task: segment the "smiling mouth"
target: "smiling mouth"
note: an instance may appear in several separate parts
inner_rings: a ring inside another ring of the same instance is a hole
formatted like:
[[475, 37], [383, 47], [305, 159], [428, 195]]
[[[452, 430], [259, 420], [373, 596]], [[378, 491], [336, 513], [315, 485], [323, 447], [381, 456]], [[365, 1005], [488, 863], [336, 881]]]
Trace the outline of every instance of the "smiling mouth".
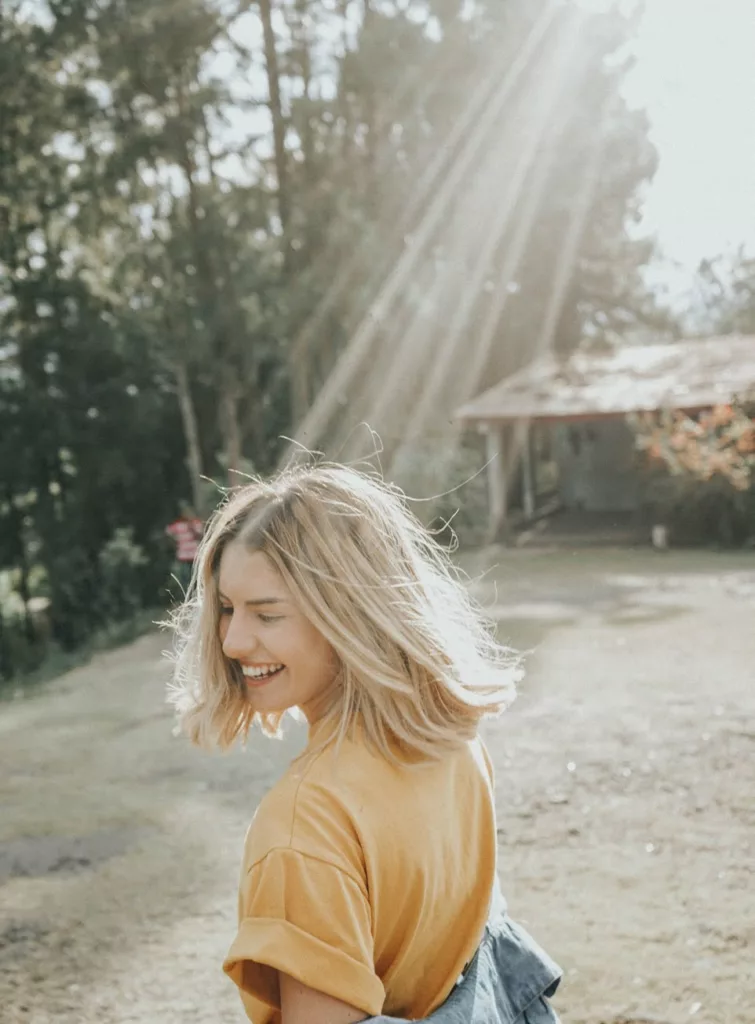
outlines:
[[276, 665], [256, 666], [240, 666], [245, 679], [248, 686], [259, 686], [271, 680], [279, 675], [286, 668], [281, 664]]

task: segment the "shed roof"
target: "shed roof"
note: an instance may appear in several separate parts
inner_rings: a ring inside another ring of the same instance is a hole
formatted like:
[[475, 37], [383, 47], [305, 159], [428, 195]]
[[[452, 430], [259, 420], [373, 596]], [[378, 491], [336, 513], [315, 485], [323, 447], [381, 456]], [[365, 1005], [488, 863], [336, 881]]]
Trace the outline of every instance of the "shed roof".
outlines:
[[608, 353], [577, 351], [564, 361], [551, 355], [527, 366], [460, 408], [455, 416], [466, 423], [502, 422], [524, 419], [552, 421], [620, 416], [633, 412], [672, 408], [692, 410], [728, 403], [738, 397], [755, 398], [755, 336], [730, 335], [703, 339], [690, 339], [671, 344], [624, 346]]

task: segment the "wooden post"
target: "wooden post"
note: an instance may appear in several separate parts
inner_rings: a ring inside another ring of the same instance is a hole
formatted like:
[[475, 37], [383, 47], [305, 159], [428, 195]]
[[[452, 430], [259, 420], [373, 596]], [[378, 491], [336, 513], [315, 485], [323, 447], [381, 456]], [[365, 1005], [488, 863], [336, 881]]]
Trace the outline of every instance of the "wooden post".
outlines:
[[533, 518], [535, 510], [535, 496], [532, 448], [532, 432], [529, 424], [522, 424], [523, 435], [522, 440], [522, 457], [523, 509], [525, 520], [529, 521]]
[[489, 424], [486, 429], [486, 453], [488, 484], [489, 514], [489, 542], [493, 543], [498, 539], [506, 523], [507, 509], [507, 488], [504, 437], [504, 432], [501, 426], [493, 424]]

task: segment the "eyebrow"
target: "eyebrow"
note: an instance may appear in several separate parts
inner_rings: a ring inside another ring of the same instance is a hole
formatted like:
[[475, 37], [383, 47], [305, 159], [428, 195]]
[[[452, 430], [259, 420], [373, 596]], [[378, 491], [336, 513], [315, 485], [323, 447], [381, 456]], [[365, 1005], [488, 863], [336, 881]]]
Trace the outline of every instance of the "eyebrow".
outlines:
[[[285, 603], [285, 599], [274, 597], [266, 597], [242, 602], [247, 606], [256, 606]], [[219, 592], [218, 596], [221, 601], [225, 601], [231, 603], [227, 597], [223, 594]]]

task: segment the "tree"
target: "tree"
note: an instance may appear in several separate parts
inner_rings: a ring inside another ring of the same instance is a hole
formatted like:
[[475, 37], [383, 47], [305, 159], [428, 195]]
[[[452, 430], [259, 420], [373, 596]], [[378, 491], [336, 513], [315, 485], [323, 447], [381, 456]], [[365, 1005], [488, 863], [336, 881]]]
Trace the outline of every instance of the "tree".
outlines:
[[[205, 503], [209, 478], [235, 485], [241, 470], [269, 470], [360, 331], [366, 357], [336, 403], [330, 439], [336, 449], [364, 414], [399, 443], [429, 367], [442, 366], [434, 401], [444, 421], [470, 379], [483, 386], [522, 363], [541, 325], [556, 252], [583, 189], [595, 122], [602, 117], [606, 142], [589, 226], [556, 316], [558, 345], [566, 349], [585, 333], [612, 339], [628, 319], [655, 316], [638, 271], [648, 247], [631, 241], [625, 227], [654, 163], [643, 120], [620, 103], [621, 66], [607, 66], [629, 29], [611, 16], [587, 18], [564, 88], [538, 72], [562, 51], [570, 16], [541, 0], [465, 3], [447, 0], [186, 0], [180, 11], [144, 0], [7, 0], [0, 14], [0, 452], [2, 469], [0, 570], [13, 591], [13, 628], [2, 631], [1, 646], [25, 629], [32, 644], [28, 597], [47, 595], [56, 642], [75, 647], [114, 611], [159, 601], [168, 558], [162, 530], [182, 498]], [[487, 333], [489, 343], [459, 372], [461, 347]], [[555, 132], [535, 132], [548, 109]], [[500, 204], [501, 181], [520, 183]], [[428, 420], [418, 434], [439, 429]]]
[[750, 256], [743, 247], [736, 252], [701, 261], [695, 281], [695, 296], [688, 317], [696, 331], [706, 334], [715, 333], [728, 334], [732, 333], [755, 334], [755, 257]]
[[[106, 298], [104, 282], [98, 279], [76, 217], [91, 197], [91, 176], [97, 172], [84, 143], [96, 107], [69, 59], [70, 32], [59, 23], [28, 21], [19, 4], [6, 11], [0, 24], [1, 105], [4, 128], [0, 166], [0, 214], [3, 224], [0, 258], [0, 329], [2, 333], [0, 415], [3, 422], [3, 477], [8, 481], [0, 512], [15, 538], [4, 561], [18, 570], [23, 606], [28, 609], [32, 560], [43, 570], [38, 585], [49, 596], [52, 636], [65, 648], [76, 646], [101, 620], [96, 592], [101, 584], [100, 548], [121, 524], [131, 526], [142, 542], [151, 536], [156, 516], [166, 515], [165, 486], [172, 478], [170, 445], [160, 447], [158, 439], [176, 434], [164, 429], [166, 418], [154, 396], [160, 385], [134, 338], [129, 338]], [[151, 597], [157, 582], [145, 572], [143, 597]], [[151, 446], [155, 457], [142, 467], [136, 453]]]

